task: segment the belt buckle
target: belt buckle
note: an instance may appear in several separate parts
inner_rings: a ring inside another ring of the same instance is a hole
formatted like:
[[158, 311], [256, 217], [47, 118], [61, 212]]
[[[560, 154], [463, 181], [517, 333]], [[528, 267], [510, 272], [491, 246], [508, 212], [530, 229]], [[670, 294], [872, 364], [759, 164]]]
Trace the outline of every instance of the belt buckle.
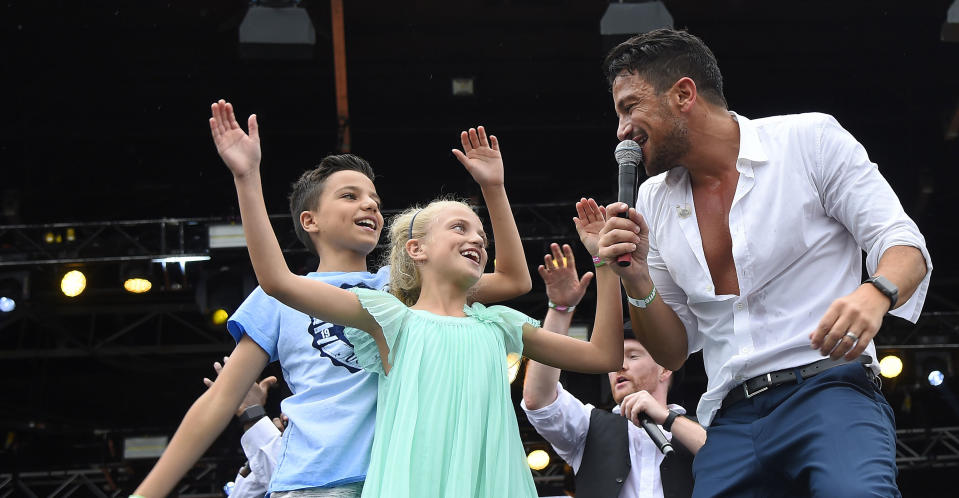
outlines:
[[767, 385], [753, 392], [749, 392], [748, 383], [749, 382], [743, 383], [743, 388], [746, 399], [749, 399], [769, 389], [772, 382], [771, 379], [771, 372], [766, 374]]

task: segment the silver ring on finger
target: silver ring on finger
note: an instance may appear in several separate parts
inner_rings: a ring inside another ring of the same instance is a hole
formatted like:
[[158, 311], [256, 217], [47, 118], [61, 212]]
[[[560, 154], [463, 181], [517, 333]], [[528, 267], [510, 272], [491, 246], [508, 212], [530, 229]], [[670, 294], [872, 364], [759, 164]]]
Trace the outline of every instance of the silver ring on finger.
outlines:
[[845, 338], [849, 338], [854, 343], [858, 341], [859, 339], [856, 335], [849, 331], [847, 331], [843, 337]]

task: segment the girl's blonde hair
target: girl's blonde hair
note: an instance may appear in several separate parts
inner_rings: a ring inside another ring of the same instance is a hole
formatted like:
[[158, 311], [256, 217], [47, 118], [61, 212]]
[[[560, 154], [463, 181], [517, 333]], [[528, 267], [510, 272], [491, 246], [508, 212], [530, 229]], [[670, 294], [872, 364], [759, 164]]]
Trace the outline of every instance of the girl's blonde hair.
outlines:
[[388, 263], [390, 267], [390, 276], [389, 291], [407, 306], [412, 306], [418, 300], [422, 284], [420, 273], [418, 268], [406, 249], [406, 241], [425, 237], [432, 221], [438, 213], [453, 206], [461, 206], [472, 209], [467, 203], [453, 198], [439, 198], [422, 207], [418, 206], [412, 207], [393, 217], [390, 223], [389, 234], [389, 248]]

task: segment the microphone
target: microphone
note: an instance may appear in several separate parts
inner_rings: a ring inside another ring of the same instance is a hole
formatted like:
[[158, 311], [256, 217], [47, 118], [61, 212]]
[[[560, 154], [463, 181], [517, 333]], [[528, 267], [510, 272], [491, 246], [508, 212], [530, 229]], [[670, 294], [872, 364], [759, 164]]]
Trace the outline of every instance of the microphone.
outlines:
[[645, 415], [639, 416], [640, 424], [650, 438], [656, 445], [663, 455], [667, 456], [674, 451], [674, 450], [670, 442], [666, 439], [664, 434], [656, 424], [649, 420]]
[[[634, 207], [637, 193], [638, 165], [643, 161], [643, 151], [634, 140], [628, 139], [620, 142], [615, 149], [614, 154], [619, 167], [618, 180], [619, 184], [618, 191], [618, 201], [626, 203], [628, 207]], [[622, 267], [630, 266], [630, 254], [623, 254], [617, 260], [617, 264]], [[628, 218], [628, 210], [619, 216]]]

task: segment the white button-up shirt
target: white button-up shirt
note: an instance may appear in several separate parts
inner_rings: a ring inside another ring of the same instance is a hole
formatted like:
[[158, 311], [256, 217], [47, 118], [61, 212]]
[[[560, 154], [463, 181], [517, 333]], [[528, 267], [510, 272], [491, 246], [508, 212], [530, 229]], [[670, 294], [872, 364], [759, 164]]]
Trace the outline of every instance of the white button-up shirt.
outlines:
[[[521, 405], [532, 425], [540, 435], [550, 443], [559, 456], [571, 466], [574, 472], [578, 472], [581, 465], [593, 406], [589, 404], [584, 404], [564, 389], [561, 384], [557, 382], [557, 398], [553, 403], [536, 410], [528, 410], [523, 400]], [[618, 498], [663, 498], [663, 492], [660, 469], [664, 456], [643, 429], [627, 421], [631, 469], [626, 478]], [[668, 405], [669, 409], [685, 414], [685, 409], [678, 405]], [[664, 430], [667, 440], [671, 440], [672, 434]], [[615, 406], [613, 413], [619, 413], [620, 406]]]
[[[873, 274], [884, 251], [893, 246], [914, 246], [922, 252], [928, 268], [924, 279], [911, 298], [892, 314], [916, 322], [925, 298], [932, 268], [925, 241], [914, 222], [906, 215], [894, 192], [870, 160], [864, 148], [829, 115], [814, 113], [749, 120], [731, 113], [740, 126], [740, 147], [736, 166], [740, 175], [728, 218], [740, 295], [716, 295], [704, 253], [687, 169], [678, 167], [649, 179], [641, 185], [636, 206], [650, 227], [649, 269], [659, 293], [678, 315], [686, 329], [689, 354], [703, 349], [708, 385], [696, 411], [701, 424], [708, 426], [729, 389], [749, 378], [780, 369], [804, 365], [824, 358], [811, 348], [809, 336], [834, 300], [851, 293], [861, 284], [862, 250], [867, 253], [866, 268]], [[875, 359], [875, 346], [871, 342], [865, 352]]]
[[281, 433], [274, 424], [269, 417], [263, 417], [241, 436], [241, 445], [248, 460], [250, 472], [245, 478], [238, 473], [234, 481], [235, 485], [229, 496], [233, 498], [262, 498], [266, 494], [281, 448]]

